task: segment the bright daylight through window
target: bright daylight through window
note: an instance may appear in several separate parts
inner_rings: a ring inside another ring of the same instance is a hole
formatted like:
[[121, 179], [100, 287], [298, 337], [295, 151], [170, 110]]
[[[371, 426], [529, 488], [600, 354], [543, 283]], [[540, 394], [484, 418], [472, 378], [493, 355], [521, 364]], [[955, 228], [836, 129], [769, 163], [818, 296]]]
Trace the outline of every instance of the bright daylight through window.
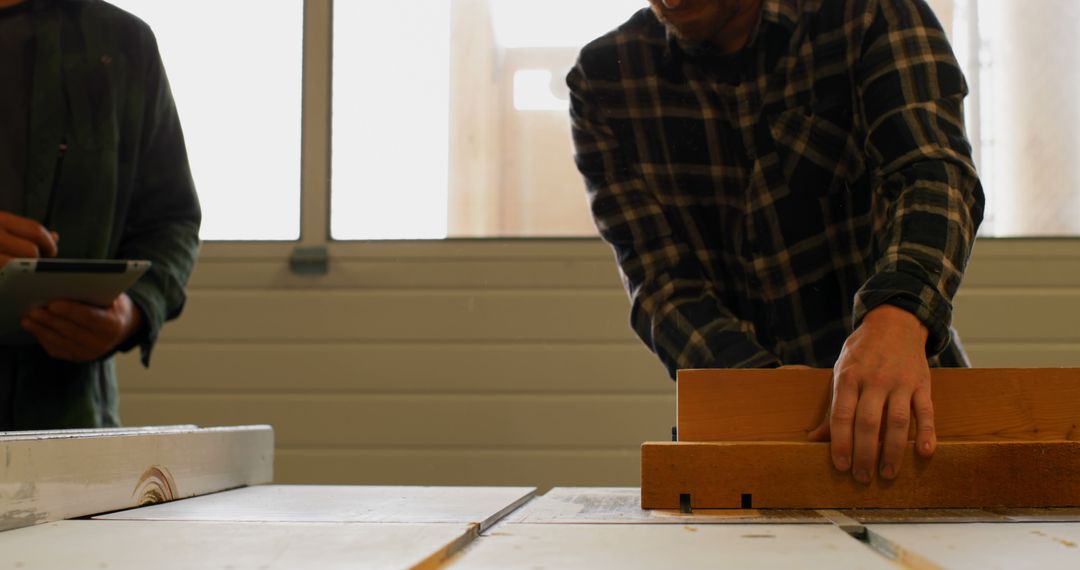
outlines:
[[[338, 1], [333, 6], [332, 166], [329, 222], [332, 237], [337, 240], [595, 236], [583, 186], [573, 163], [564, 79], [580, 48], [647, 5], [646, 0], [415, 0], [407, 3]], [[299, 236], [302, 0], [260, 2], [193, 0], [182, 4], [152, 0], [116, 0], [119, 5], [146, 19], [157, 33], [183, 121], [193, 169], [204, 210], [203, 239], [294, 240]], [[929, 0], [951, 37], [973, 93], [967, 100], [969, 134], [989, 200], [983, 236], [1080, 235], [1080, 33], [1080, 2], [1072, 0]], [[257, 11], [258, 25], [238, 28]]]
[[[166, 2], [159, 0], [110, 0], [114, 4], [144, 19], [155, 31], [181, 119], [193, 175], [203, 211], [201, 238], [208, 240], [296, 240], [299, 236], [303, 0], [276, 0], [272, 2], [197, 0]], [[258, 25], [247, 25], [255, 17]]]

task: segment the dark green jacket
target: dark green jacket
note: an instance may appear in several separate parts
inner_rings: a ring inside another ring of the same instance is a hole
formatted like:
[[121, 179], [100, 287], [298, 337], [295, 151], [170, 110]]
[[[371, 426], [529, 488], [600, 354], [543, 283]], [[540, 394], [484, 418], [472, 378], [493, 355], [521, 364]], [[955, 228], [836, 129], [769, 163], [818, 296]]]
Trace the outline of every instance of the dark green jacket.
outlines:
[[[24, 215], [59, 233], [59, 257], [149, 259], [153, 268], [127, 292], [144, 315], [145, 326], [124, 348], [140, 347], [144, 365], [164, 322], [179, 315], [185, 300], [185, 285], [196, 257], [201, 215], [191, 175], [178, 116], [152, 31], [140, 19], [98, 0], [32, 0], [35, 25], [35, 48]], [[86, 365], [50, 359], [38, 345], [0, 349], [0, 387], [7, 395], [9, 429], [66, 428], [119, 425], [117, 383], [112, 356]], [[67, 148], [61, 158], [58, 150], [63, 142]]]

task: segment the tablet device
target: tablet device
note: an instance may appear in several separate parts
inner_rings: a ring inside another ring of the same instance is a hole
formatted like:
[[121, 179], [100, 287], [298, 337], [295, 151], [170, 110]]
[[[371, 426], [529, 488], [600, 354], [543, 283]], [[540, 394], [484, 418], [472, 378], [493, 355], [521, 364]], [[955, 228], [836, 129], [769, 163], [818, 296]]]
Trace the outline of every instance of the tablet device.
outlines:
[[20, 325], [20, 320], [31, 308], [59, 299], [72, 300], [104, 307], [108, 306], [150, 267], [151, 262], [144, 260], [29, 259], [24, 258], [10, 259], [0, 270], [0, 342], [13, 341], [18, 337], [31, 338]]

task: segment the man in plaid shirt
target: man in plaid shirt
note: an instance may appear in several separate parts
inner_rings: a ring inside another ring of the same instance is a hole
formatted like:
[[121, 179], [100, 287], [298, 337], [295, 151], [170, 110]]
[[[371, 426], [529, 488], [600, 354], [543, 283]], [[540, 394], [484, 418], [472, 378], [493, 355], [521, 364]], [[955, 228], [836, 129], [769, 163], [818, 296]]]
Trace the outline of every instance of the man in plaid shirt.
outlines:
[[957, 290], [982, 216], [984, 200], [965, 133], [962, 106], [967, 87], [941, 26], [923, 0], [650, 0], [652, 4], [614, 31], [585, 46], [568, 78], [577, 166], [584, 176], [597, 228], [615, 252], [632, 303], [631, 326], [669, 369], [800, 366], [833, 367], [834, 386], [830, 415], [810, 437], [830, 440], [834, 465], [865, 484], [877, 473], [888, 480], [896, 476], [906, 446], [912, 410], [917, 424], [916, 450], [928, 457], [935, 449], [929, 366], [965, 366], [968, 362], [951, 327], [951, 301]]

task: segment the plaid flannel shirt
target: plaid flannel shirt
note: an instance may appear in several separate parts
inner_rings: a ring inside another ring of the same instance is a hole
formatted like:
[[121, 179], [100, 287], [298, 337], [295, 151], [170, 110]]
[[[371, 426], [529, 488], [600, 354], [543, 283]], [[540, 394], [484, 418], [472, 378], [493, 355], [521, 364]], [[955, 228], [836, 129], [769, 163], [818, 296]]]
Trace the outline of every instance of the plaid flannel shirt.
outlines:
[[672, 373], [683, 367], [770, 367], [788, 363], [832, 367], [847, 337], [870, 309], [888, 303], [912, 312], [930, 330], [926, 350], [932, 365], [959, 366], [968, 362], [951, 327], [951, 301], [958, 288], [982, 215], [984, 200], [965, 133], [962, 101], [968, 89], [942, 28], [923, 0], [764, 0], [761, 18], [746, 47], [734, 55], [717, 54], [707, 45], [688, 45], [674, 37], [647, 7], [619, 28], [585, 46], [568, 77], [576, 163], [584, 178], [599, 233], [613, 248], [632, 303], [630, 325]]

